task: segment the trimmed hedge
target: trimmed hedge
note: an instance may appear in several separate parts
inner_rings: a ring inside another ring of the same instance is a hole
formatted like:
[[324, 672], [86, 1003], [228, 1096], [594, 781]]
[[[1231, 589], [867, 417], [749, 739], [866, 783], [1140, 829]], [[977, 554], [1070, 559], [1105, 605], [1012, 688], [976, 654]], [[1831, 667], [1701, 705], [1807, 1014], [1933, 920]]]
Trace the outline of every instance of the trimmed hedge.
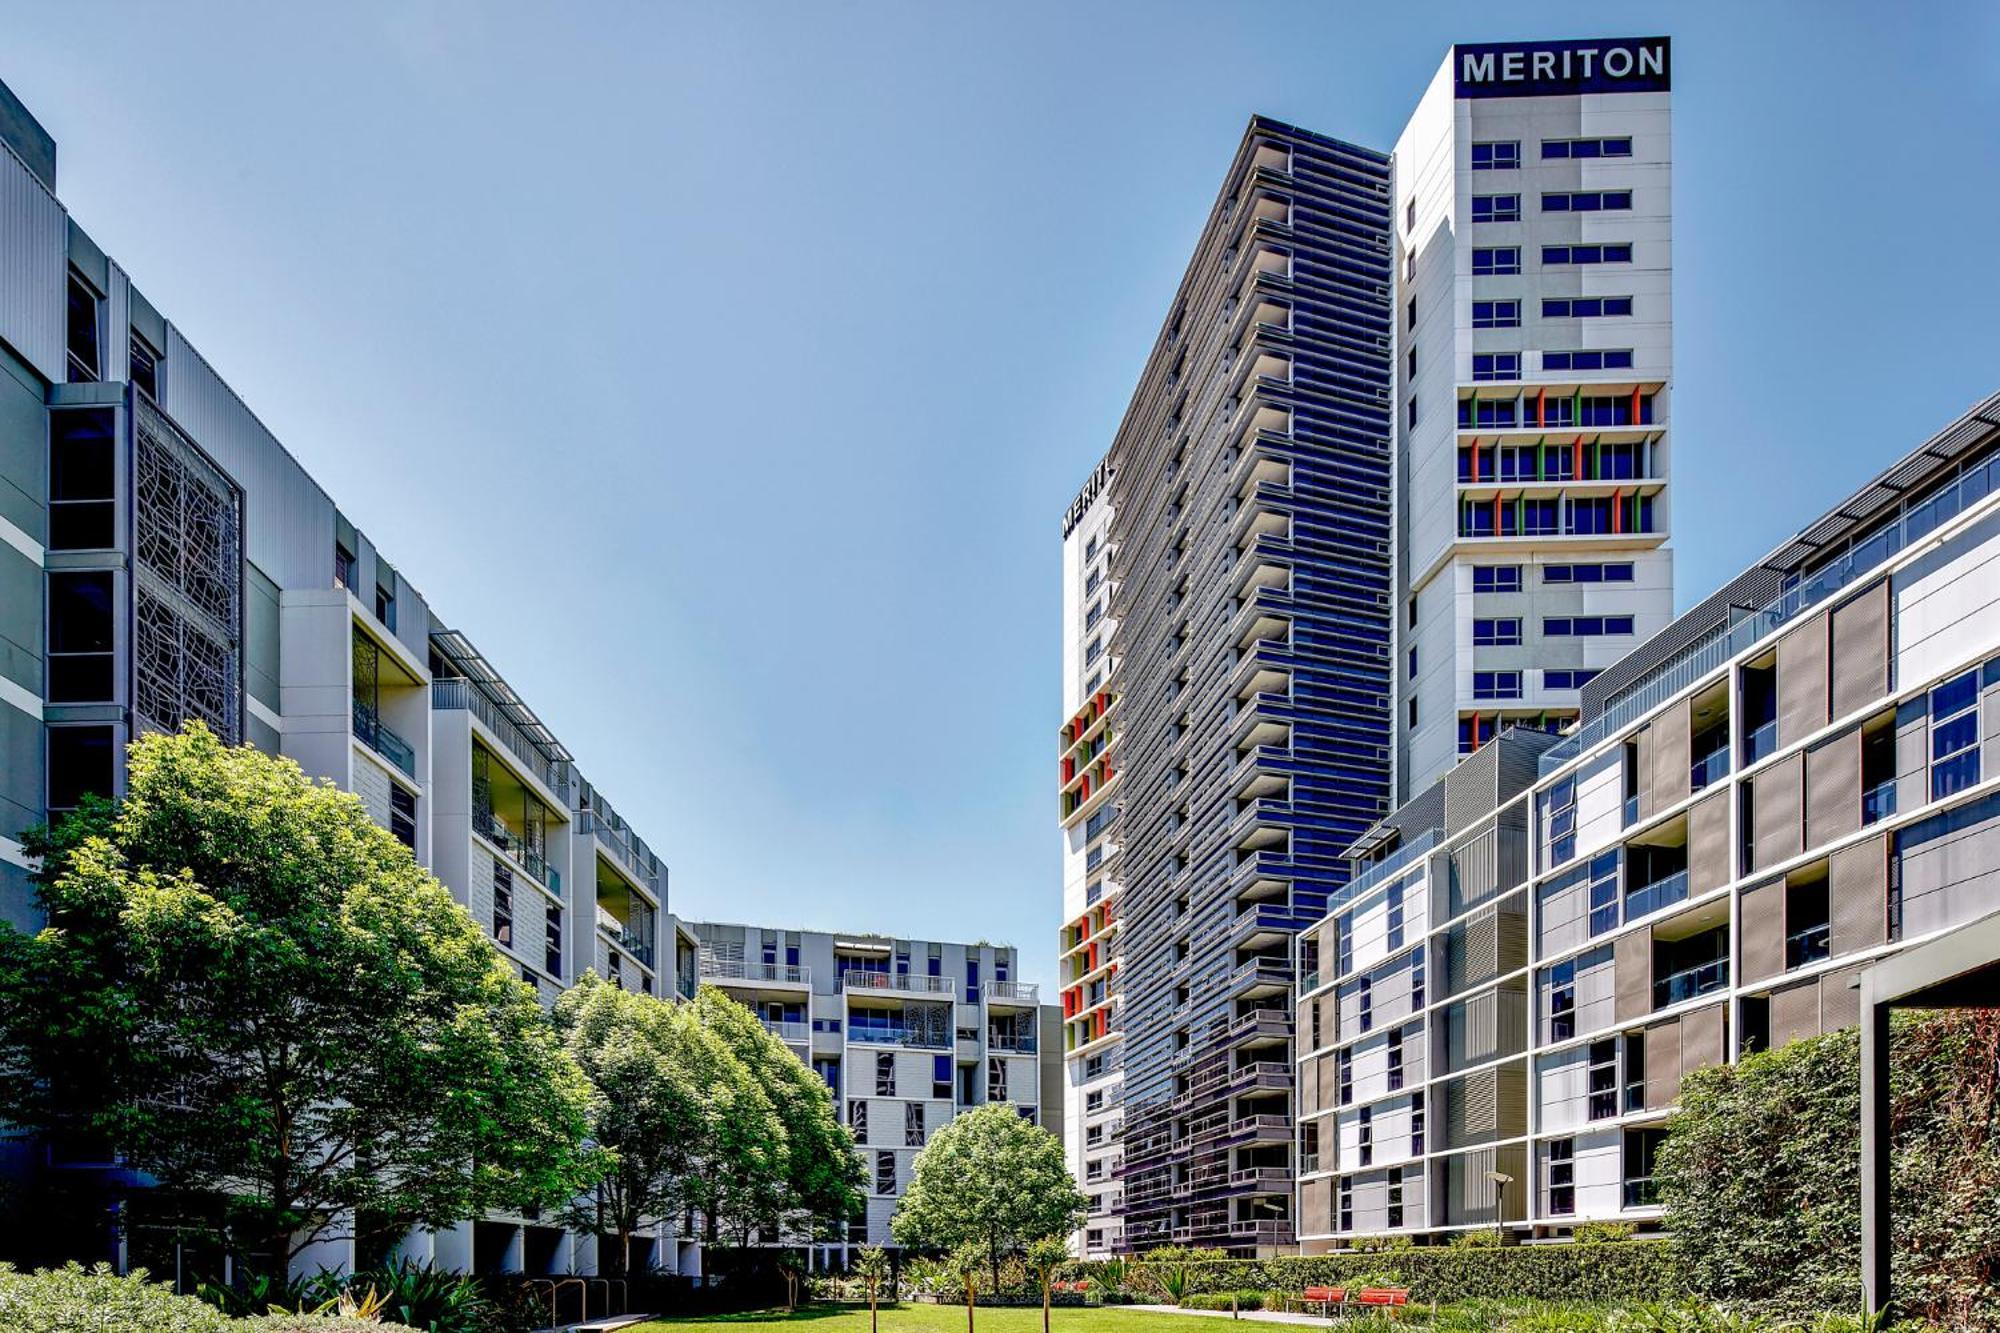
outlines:
[[1622, 1240], [1583, 1245], [1572, 1244], [1491, 1248], [1439, 1247], [1258, 1260], [1217, 1260], [1192, 1264], [1191, 1294], [1224, 1294], [1233, 1291], [1277, 1289], [1296, 1294], [1308, 1286], [1338, 1286], [1393, 1277], [1395, 1285], [1408, 1287], [1412, 1301], [1447, 1302], [1484, 1298], [1542, 1301], [1662, 1301], [1686, 1294], [1687, 1287], [1672, 1243], [1658, 1240]]

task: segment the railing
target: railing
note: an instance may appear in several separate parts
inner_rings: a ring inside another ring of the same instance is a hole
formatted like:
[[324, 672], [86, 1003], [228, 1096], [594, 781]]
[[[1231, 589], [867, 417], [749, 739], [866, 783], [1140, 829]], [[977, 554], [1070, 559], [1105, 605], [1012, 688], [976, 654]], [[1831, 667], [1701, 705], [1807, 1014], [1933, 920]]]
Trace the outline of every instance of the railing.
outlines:
[[447, 677], [432, 681], [432, 706], [436, 709], [469, 711], [494, 734], [529, 772], [553, 791], [566, 794], [568, 765], [549, 758], [467, 678]]
[[803, 1021], [762, 1018], [760, 1021], [765, 1029], [773, 1035], [789, 1043], [804, 1044], [809, 1041], [810, 1033], [809, 1024]]
[[1301, 1175], [1312, 1174], [1320, 1169], [1320, 1155], [1316, 1152], [1309, 1153], [1301, 1152], [1298, 1156], [1298, 1170]]
[[1012, 981], [994, 981], [986, 984], [985, 990], [989, 1000], [1001, 999], [1031, 1004], [1037, 1003], [1039, 990], [1038, 983]]
[[1317, 989], [1320, 983], [1320, 972], [1315, 969], [1305, 972], [1300, 978], [1298, 988], [1302, 995]]
[[1727, 961], [1722, 958], [1678, 971], [1654, 982], [1654, 1008], [1663, 1008], [1722, 988], [1726, 980]]
[[849, 1042], [866, 1044], [897, 1045], [915, 1048], [942, 1050], [950, 1050], [952, 1038], [949, 1032], [932, 1033], [927, 1031], [899, 1026], [856, 1025], [850, 1022], [847, 1031]]
[[1326, 914], [1336, 913], [1373, 888], [1407, 869], [1436, 846], [1445, 836], [1443, 830], [1433, 828], [1404, 843], [1382, 861], [1369, 865], [1346, 884], [1335, 891], [1327, 903]]
[[1248, 1238], [1257, 1243], [1277, 1245], [1293, 1244], [1294, 1234], [1291, 1222], [1272, 1219], [1251, 1219], [1247, 1220], [1231, 1220], [1227, 1231], [1232, 1238]]
[[1897, 810], [1897, 779], [1891, 778], [1871, 788], [1863, 794], [1861, 822], [1865, 826], [1894, 815]]
[[951, 995], [955, 993], [955, 983], [952, 979], [922, 975], [896, 974], [851, 969], [843, 974], [842, 983], [844, 991], [897, 990], [932, 994]]
[[490, 812], [474, 809], [472, 823], [475, 831], [520, 863], [531, 875], [546, 885], [557, 894], [561, 893], [560, 873], [548, 865], [543, 855], [528, 845], [526, 839], [510, 830]]
[[1623, 800], [1621, 809], [1622, 813], [1621, 828], [1628, 828], [1640, 819], [1640, 797], [1634, 795]]
[[1730, 773], [1731, 750], [1727, 744], [1696, 761], [1691, 767], [1690, 774], [1691, 791], [1699, 792]]
[[790, 985], [810, 985], [810, 969], [804, 966], [721, 958], [704, 955], [699, 960], [700, 977], [751, 982], [768, 982]]
[[676, 989], [683, 998], [691, 1000], [695, 997], [699, 984], [699, 977], [692, 973], [676, 976]]
[[1790, 970], [1830, 957], [1830, 923], [1822, 923], [1788, 934], [1786, 941], [1786, 969]]
[[1293, 976], [1293, 967], [1289, 960], [1259, 957], [1248, 960], [1233, 970], [1227, 984], [1232, 987], [1244, 984], [1289, 983]]
[[1659, 1206], [1659, 1195], [1655, 1180], [1651, 1177], [1627, 1179], [1623, 1183], [1623, 1207], [1628, 1208], [1640, 1208]]
[[1684, 900], [1688, 893], [1688, 878], [1686, 870], [1682, 870], [1631, 891], [1626, 896], [1626, 921], [1632, 921], [1671, 904]]
[[1283, 1167], [1251, 1167], [1228, 1172], [1227, 1183], [1231, 1186], [1260, 1185], [1289, 1185], [1292, 1173]]
[[597, 925], [612, 941], [646, 967], [654, 967], [655, 955], [654, 945], [647, 933], [629, 926], [607, 910], [600, 906], [597, 910]]
[[1762, 724], [1747, 734], [1744, 741], [1745, 765], [1753, 764], [1763, 757], [1773, 752], [1776, 747], [1776, 721], [1773, 719]]
[[1290, 1127], [1290, 1118], [1282, 1115], [1253, 1115], [1239, 1118], [1228, 1123], [1225, 1131], [1230, 1135], [1271, 1133], [1283, 1131], [1289, 1139]]
[[356, 696], [353, 700], [353, 727], [356, 738], [389, 761], [408, 776], [414, 778], [414, 751], [411, 745], [380, 720], [379, 713]]
[[1016, 1035], [989, 1033], [986, 1044], [989, 1050], [1014, 1053], [1031, 1054], [1036, 1053], [1038, 1049], [1037, 1036], [1029, 1034], [1020, 1034]]

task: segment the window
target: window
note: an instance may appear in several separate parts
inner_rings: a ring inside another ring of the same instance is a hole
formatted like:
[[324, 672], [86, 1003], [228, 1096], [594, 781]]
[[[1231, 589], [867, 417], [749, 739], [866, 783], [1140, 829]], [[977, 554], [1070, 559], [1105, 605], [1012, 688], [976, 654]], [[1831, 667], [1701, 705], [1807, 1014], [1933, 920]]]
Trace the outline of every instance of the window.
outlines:
[[1392, 1091], [1400, 1090], [1404, 1084], [1404, 1047], [1402, 1030], [1398, 1029], [1390, 1035], [1387, 1048], [1387, 1090]]
[[1458, 424], [1461, 429], [1474, 428], [1511, 427], [1518, 423], [1517, 402], [1514, 398], [1497, 400], [1459, 400]]
[[1388, 1170], [1386, 1224], [1388, 1228], [1394, 1229], [1401, 1228], [1404, 1224], [1403, 1172], [1400, 1167]]
[[978, 959], [969, 957], [965, 960], [965, 990], [964, 1003], [977, 1004], [980, 1000], [980, 965]]
[[1417, 310], [1415, 298], [1411, 298], [1407, 304], [1407, 327], [1412, 330], [1416, 327], [1417, 317]]
[[1412, 956], [1409, 1003], [1412, 1010], [1420, 1010], [1425, 1005], [1425, 950], [1420, 944], [1413, 952]]
[[1475, 353], [1473, 357], [1473, 381], [1501, 381], [1516, 380], [1520, 378], [1520, 354], [1513, 352], [1500, 353]]
[[1471, 148], [1471, 170], [1498, 170], [1518, 168], [1521, 164], [1520, 145], [1518, 141], [1475, 142]]
[[1353, 1097], [1351, 1050], [1344, 1048], [1336, 1053], [1337, 1096], [1339, 1105], [1351, 1104]]
[[1632, 157], [1632, 138], [1624, 136], [1616, 137], [1546, 140], [1542, 140], [1541, 151], [1543, 160], [1585, 159], [1609, 157]]
[[1546, 618], [1543, 623], [1543, 634], [1548, 637], [1591, 637], [1631, 635], [1634, 631], [1634, 616], [1590, 616]]
[[1418, 421], [1418, 400], [1413, 396], [1407, 401], [1407, 423], [1410, 428], [1414, 428]]
[[1505, 593], [1518, 592], [1522, 589], [1521, 567], [1517, 565], [1498, 565], [1494, 566], [1475, 566], [1472, 571], [1472, 585], [1474, 593]]
[[1417, 648], [1413, 646], [1408, 652], [1408, 672], [1411, 679], [1415, 679], [1418, 674], [1419, 661]]
[[839, 1061], [832, 1059], [816, 1058], [813, 1063], [814, 1070], [823, 1080], [832, 1096], [834, 1105], [837, 1109], [839, 1102]]
[[512, 874], [509, 867], [495, 860], [493, 864], [493, 902], [492, 925], [494, 940], [500, 945], [511, 948], [513, 941], [512, 936], [513, 914]]
[[334, 555], [334, 582], [336, 587], [352, 590], [354, 584], [356, 556], [343, 545], [336, 543]]
[[1589, 1049], [1587, 1079], [1589, 1119], [1594, 1120], [1614, 1118], [1619, 1114], [1619, 1096], [1617, 1066], [1617, 1042], [1613, 1037], [1591, 1042]]
[[1520, 618], [1516, 617], [1474, 620], [1474, 646], [1519, 646], [1522, 642]]
[[392, 784], [390, 795], [390, 832], [414, 852], [416, 846], [416, 796], [399, 785]]
[[1632, 349], [1607, 349], [1598, 350], [1545, 351], [1542, 355], [1542, 367], [1544, 371], [1591, 371], [1632, 368], [1634, 364]]
[[1542, 196], [1542, 208], [1544, 212], [1570, 212], [1627, 211], [1632, 208], [1632, 190], [1617, 191], [1544, 192]]
[[1545, 298], [1542, 303], [1542, 317], [1547, 318], [1585, 318], [1627, 316], [1632, 314], [1633, 297], [1628, 296], [1614, 297], [1572, 298]]
[[1472, 199], [1472, 222], [1477, 223], [1515, 222], [1520, 220], [1521, 214], [1520, 196], [1516, 194], [1499, 195], [1475, 195]]
[[1521, 274], [1521, 251], [1519, 247], [1494, 247], [1488, 248], [1476, 247], [1473, 251], [1473, 272], [1475, 276], [1493, 276], [1516, 275]]
[[1521, 303], [1517, 300], [1473, 301], [1473, 328], [1519, 328], [1521, 320]]
[[60, 571], [47, 574], [48, 657], [45, 679], [50, 703], [111, 702], [114, 698], [114, 644], [113, 573], [107, 571]]
[[906, 1104], [905, 1111], [905, 1147], [923, 1147], [925, 1143], [924, 1109], [922, 1103], [913, 1101]]
[[1621, 562], [1600, 564], [1554, 564], [1543, 566], [1543, 582], [1550, 584], [1634, 582], [1634, 564]]
[[1411, 1095], [1411, 1155], [1421, 1156], [1425, 1150], [1425, 1097], [1423, 1091], [1419, 1090]]
[[861, 1099], [850, 1099], [848, 1103], [848, 1123], [857, 1142], [866, 1143], [868, 1135], [868, 1103]]
[[1002, 1102], [1008, 1100], [1007, 1066], [1005, 1060], [997, 1057], [988, 1057], [988, 1077], [987, 1098], [989, 1102]]
[[1095, 662], [1102, 651], [1102, 644], [1100, 639], [1092, 639], [1086, 647], [1085, 660], [1086, 665]]
[[1974, 669], [1930, 691], [1931, 735], [1931, 799], [1938, 800], [1976, 784], [1980, 779], [1978, 701], [1978, 672]]
[[545, 969], [550, 976], [559, 979], [563, 976], [563, 953], [562, 949], [563, 909], [554, 902], [545, 907]]
[[1407, 377], [1413, 380], [1417, 372], [1417, 349], [1413, 343], [1409, 348], [1407, 354]]
[[392, 633], [396, 628], [396, 600], [393, 590], [385, 585], [378, 584], [375, 593], [374, 610], [376, 618]]
[[1576, 826], [1576, 783], [1573, 775], [1556, 782], [1542, 799], [1545, 841], [1550, 853], [1549, 866], [1557, 865], [1575, 856]]
[[1351, 1178], [1341, 1177], [1338, 1187], [1338, 1229], [1343, 1232], [1352, 1231], [1354, 1226], [1353, 1213], [1353, 1188]]
[[947, 1055], [935, 1055], [933, 1061], [932, 1098], [940, 1100], [949, 1100], [952, 1096], [952, 1078], [951, 1057]]
[[69, 382], [91, 382], [101, 378], [100, 339], [100, 296], [76, 270], [71, 269], [68, 276], [67, 339]]
[[1474, 699], [1479, 700], [1494, 700], [1517, 699], [1522, 695], [1522, 672], [1516, 671], [1475, 671], [1474, 676]]
[[1389, 887], [1387, 895], [1387, 947], [1390, 953], [1400, 949], [1404, 941], [1405, 915], [1404, 900], [1404, 884], [1399, 881]]
[[142, 392], [150, 399], [158, 400], [158, 363], [161, 355], [143, 338], [134, 331], [130, 336], [128, 345], [129, 379], [134, 388]]
[[1414, 731], [1419, 725], [1419, 703], [1417, 697], [1411, 697], [1407, 702], [1408, 725]]
[[1542, 247], [1542, 262], [1543, 266], [1584, 265], [1611, 263], [1629, 263], [1633, 261], [1633, 247], [1631, 243], [1609, 243], [1603, 244], [1554, 245]]
[[1544, 1187], [1548, 1214], [1555, 1216], [1573, 1215], [1575, 1209], [1573, 1139], [1550, 1140], [1544, 1150]]
[[1599, 673], [1598, 669], [1572, 669], [1568, 670], [1543, 670], [1543, 688], [1550, 690], [1561, 690], [1580, 689]]
[[889, 1151], [879, 1151], [876, 1155], [875, 1184], [877, 1194], [886, 1195], [895, 1193], [896, 1183], [895, 1154]]
[[1102, 617], [1104, 609], [1103, 603], [1101, 601], [1092, 605], [1087, 612], [1085, 626], [1087, 630], [1093, 628]]
[[1364, 1033], [1372, 1030], [1373, 1020], [1372, 993], [1372, 978], [1364, 976], [1358, 981], [1358, 1016], [1359, 1030]]
[[1413, 248], [1406, 254], [1405, 275], [1405, 281], [1415, 281], [1417, 268], [1417, 251]]
[[1575, 987], [1576, 961], [1570, 958], [1555, 965], [1547, 971], [1547, 994], [1548, 1040], [1552, 1042], [1567, 1040], [1575, 1035], [1576, 992]]
[[49, 427], [49, 550], [105, 549], [116, 545], [116, 470], [113, 413], [105, 408], [52, 412]]
[[1372, 1164], [1373, 1145], [1372, 1122], [1372, 1108], [1363, 1106], [1358, 1113], [1357, 1140], [1358, 1165], [1365, 1167]]
[[1412, 198], [1406, 202], [1405, 219], [1405, 232], [1413, 232], [1416, 224], [1416, 200]]
[[109, 798], [114, 794], [114, 741], [110, 726], [50, 726], [46, 732], [47, 761], [47, 808], [51, 814], [74, 809], [86, 793]]
[[875, 1080], [875, 1092], [878, 1097], [893, 1097], [897, 1095], [894, 1056], [889, 1052], [877, 1052], [876, 1057]]

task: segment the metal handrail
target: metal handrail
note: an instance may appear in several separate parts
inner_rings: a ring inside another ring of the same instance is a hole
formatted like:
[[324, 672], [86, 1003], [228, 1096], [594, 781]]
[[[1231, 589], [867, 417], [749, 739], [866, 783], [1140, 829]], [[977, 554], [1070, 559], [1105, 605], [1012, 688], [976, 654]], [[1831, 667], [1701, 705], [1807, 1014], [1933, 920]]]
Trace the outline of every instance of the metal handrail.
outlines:
[[408, 776], [414, 778], [414, 750], [410, 743], [381, 721], [378, 711], [358, 697], [352, 699], [353, 727], [355, 736], [371, 749], [393, 763]]
[[800, 965], [754, 962], [748, 960], [719, 958], [705, 953], [699, 958], [699, 973], [701, 977], [755, 982], [760, 981], [792, 985], [810, 985], [810, 968]]
[[896, 974], [851, 969], [843, 974], [843, 991], [900, 990], [933, 994], [951, 995], [955, 993], [955, 983], [952, 979], [925, 975]]

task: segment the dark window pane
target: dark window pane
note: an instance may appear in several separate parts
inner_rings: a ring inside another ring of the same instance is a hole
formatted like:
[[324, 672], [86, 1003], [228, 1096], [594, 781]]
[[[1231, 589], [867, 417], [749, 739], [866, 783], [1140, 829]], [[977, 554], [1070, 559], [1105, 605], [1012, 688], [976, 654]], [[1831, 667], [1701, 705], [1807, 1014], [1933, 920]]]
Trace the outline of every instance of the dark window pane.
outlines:
[[87, 727], [51, 727], [47, 732], [48, 808], [53, 811], [73, 809], [86, 792], [108, 797], [113, 794], [113, 750], [112, 729], [107, 726]]

